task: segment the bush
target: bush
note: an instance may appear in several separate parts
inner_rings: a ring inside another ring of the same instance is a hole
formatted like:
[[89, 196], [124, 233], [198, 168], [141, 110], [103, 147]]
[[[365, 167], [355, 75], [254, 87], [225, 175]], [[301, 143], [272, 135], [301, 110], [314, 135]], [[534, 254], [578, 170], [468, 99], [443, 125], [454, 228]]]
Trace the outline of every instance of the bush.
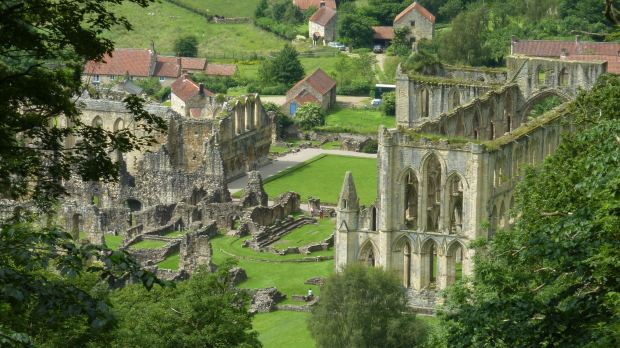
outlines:
[[378, 152], [378, 144], [377, 140], [371, 139], [370, 139], [361, 147], [360, 152], [366, 153], [370, 153], [374, 154]]
[[144, 92], [145, 93], [150, 96], [153, 96], [161, 90], [161, 85], [158, 78], [154, 77], [149, 77], [151, 78], [138, 79], [134, 80], [135, 84], [142, 88]]
[[370, 83], [366, 81], [361, 81], [352, 81], [348, 84], [342, 84], [337, 86], [337, 93], [340, 95], [363, 96], [368, 96], [372, 87]]
[[262, 91], [259, 93], [266, 95], [285, 95], [288, 90], [288, 86], [283, 84], [280, 84], [272, 86], [267, 86], [259, 89]]
[[295, 116], [298, 123], [301, 129], [305, 130], [309, 130], [315, 127], [322, 126], [325, 121], [325, 115], [323, 111], [319, 105], [315, 103], [307, 103], [302, 105], [298, 108]]
[[191, 35], [187, 35], [176, 39], [174, 45], [175, 54], [180, 57], [196, 57], [198, 53], [198, 40], [195, 36]]
[[381, 107], [382, 113], [387, 116], [395, 116], [396, 102], [395, 92], [387, 92], [382, 94], [382, 98]]
[[171, 92], [171, 87], [169, 86], [165, 86], [167, 87], [163, 87], [152, 97], [155, 99], [161, 102], [167, 99], [169, 96]]
[[278, 136], [282, 138], [285, 133], [284, 130], [294, 124], [294, 120], [281, 111], [281, 107], [274, 103], [268, 102], [262, 104], [266, 112], [276, 112], [276, 120], [277, 126]]
[[226, 76], [218, 77], [209, 76], [201, 73], [197, 73], [192, 75], [192, 79], [197, 82], [202, 82], [209, 91], [216, 93], [226, 93], [228, 89], [234, 87], [236, 87], [240, 84], [234, 79]]

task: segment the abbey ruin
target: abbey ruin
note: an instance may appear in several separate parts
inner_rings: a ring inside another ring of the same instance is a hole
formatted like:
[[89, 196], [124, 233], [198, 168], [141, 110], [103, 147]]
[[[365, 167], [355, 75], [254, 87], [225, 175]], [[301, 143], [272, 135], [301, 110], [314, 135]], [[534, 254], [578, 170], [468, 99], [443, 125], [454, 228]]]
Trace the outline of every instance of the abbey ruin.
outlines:
[[540, 162], [557, 148], [563, 132], [570, 130], [570, 125], [562, 121], [567, 117], [566, 103], [536, 118], [527, 116], [536, 104], [552, 95], [563, 102], [572, 100], [580, 89], [590, 89], [599, 76], [607, 72], [607, 62], [534, 57], [522, 55], [511, 55], [507, 60], [507, 70], [447, 69], [442, 76], [422, 76], [398, 70], [396, 87], [397, 129], [380, 128], [379, 135], [377, 200], [369, 207], [360, 206], [353, 177], [349, 172], [345, 177], [337, 210], [335, 263], [338, 270], [348, 263], [360, 262], [394, 271], [401, 275], [403, 286], [409, 289], [413, 307], [434, 307], [435, 290], [443, 289], [465, 275], [471, 275], [473, 251], [467, 247], [476, 238], [491, 238], [497, 229], [509, 227], [513, 221], [510, 212], [514, 205], [513, 191], [523, 168]]

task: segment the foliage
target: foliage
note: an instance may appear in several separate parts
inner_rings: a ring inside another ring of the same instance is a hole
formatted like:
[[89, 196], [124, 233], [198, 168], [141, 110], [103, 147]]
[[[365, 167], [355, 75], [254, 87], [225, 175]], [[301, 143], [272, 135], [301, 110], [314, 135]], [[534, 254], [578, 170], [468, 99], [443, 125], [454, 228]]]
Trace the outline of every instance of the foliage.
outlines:
[[[443, 70], [443, 65], [436, 55], [429, 50], [421, 46], [418, 51], [414, 53], [407, 59], [403, 65], [403, 70], [414, 73], [424, 75], [428, 75], [435, 76], [439, 75]], [[424, 42], [425, 40], [420, 41]]]
[[620, 268], [620, 143], [618, 136], [620, 129], [620, 77], [602, 76], [590, 93], [582, 92], [570, 107], [573, 123], [579, 131], [563, 135], [562, 142], [555, 154], [546, 159], [540, 167], [527, 170], [516, 191], [516, 208], [512, 215], [519, 216], [513, 231], [498, 232], [491, 241], [476, 243], [474, 277], [468, 283], [456, 286], [448, 292], [447, 305], [441, 319], [446, 330], [446, 341], [455, 347], [474, 346], [501, 346], [611, 347], [620, 344], [620, 305], [618, 276]]
[[308, 130], [323, 125], [325, 121], [325, 115], [319, 104], [309, 102], [302, 105], [296, 110], [295, 118], [301, 129]]
[[173, 46], [176, 56], [181, 57], [196, 57], [198, 53], [198, 40], [196, 36], [192, 35], [186, 35], [176, 39]]
[[412, 50], [412, 47], [408, 37], [410, 36], [411, 31], [409, 27], [402, 27], [394, 29], [394, 38], [391, 44], [388, 48], [388, 53], [399, 56], [406, 57], [410, 55]]
[[488, 9], [482, 5], [476, 8], [459, 14], [452, 22], [452, 26], [449, 32], [440, 38], [440, 48], [439, 52], [441, 57], [449, 62], [471, 65], [482, 65], [488, 61], [488, 54], [487, 49], [484, 45], [484, 35], [488, 18]]
[[564, 103], [564, 100], [556, 96], [552, 96], [542, 100], [533, 107], [527, 116], [529, 118], [535, 118], [542, 115], [556, 107]]
[[255, 12], [255, 24], [260, 27], [275, 34], [283, 37], [287, 39], [293, 39], [299, 34], [298, 30], [298, 26], [303, 23], [307, 22], [307, 20], [313, 13], [312, 9], [317, 10], [314, 8], [309, 8], [304, 14], [294, 5], [292, 1], [284, 0], [277, 0], [269, 2], [265, 0], [260, 2]]
[[334, 75], [337, 82], [337, 93], [340, 95], [368, 95], [375, 82], [375, 74], [373, 68], [376, 63], [376, 59], [374, 55], [369, 53], [361, 53], [356, 57], [349, 58], [345, 57], [340, 57], [334, 67]]
[[157, 77], [148, 77], [150, 78], [136, 79], [134, 82], [135, 84], [143, 89], [143, 92], [150, 96], [153, 96], [160, 91], [162, 87]]
[[194, 273], [189, 280], [181, 282], [174, 288], [160, 288], [147, 292], [140, 287], [130, 286], [117, 291], [111, 296], [119, 319], [119, 328], [113, 332], [114, 346], [193, 347], [261, 347], [256, 331], [251, 331], [251, 317], [248, 311], [250, 297], [247, 292], [235, 289], [229, 274], [230, 264], [222, 264], [214, 274], [204, 269]]
[[363, 146], [361, 147], [360, 152], [365, 153], [369, 153], [376, 154], [378, 151], [378, 144], [377, 140], [373, 139], [369, 139], [369, 140], [365, 142]]
[[298, 54], [294, 47], [288, 44], [286, 44], [281, 51], [280, 50], [273, 59], [264, 60], [261, 65], [259, 71], [259, 77], [263, 86], [271, 86], [279, 84], [285, 85], [289, 87], [304, 77], [304, 69], [299, 59]]
[[395, 92], [386, 92], [382, 94], [381, 109], [383, 115], [390, 116], [395, 116], [396, 108], [396, 97]]
[[426, 335], [426, 329], [423, 323], [416, 321], [415, 314], [407, 309], [406, 302], [406, 295], [399, 280], [393, 273], [389, 273], [379, 268], [372, 268], [357, 264], [353, 264], [344, 268], [341, 273], [335, 274], [330, 277], [322, 288], [321, 301], [313, 308], [311, 317], [308, 323], [312, 334], [316, 340], [319, 347], [414, 347], [424, 343]]
[[192, 74], [192, 79], [198, 83], [203, 82], [206, 89], [214, 93], [220, 93], [225, 94], [229, 88], [233, 88], [239, 86], [239, 82], [235, 78], [227, 76], [211, 76], [201, 73]]
[[342, 42], [350, 46], [357, 47], [368, 47], [372, 44], [373, 36], [372, 26], [377, 22], [371, 18], [363, 15], [356, 11], [352, 12], [346, 12], [339, 15], [337, 26], [337, 36]]
[[284, 137], [286, 129], [291, 126], [294, 122], [289, 116], [282, 112], [281, 107], [274, 103], [268, 102], [262, 104], [266, 112], [274, 112], [276, 115], [276, 119], [278, 135], [280, 138]]
[[411, 1], [405, 0], [368, 0], [368, 5], [362, 7], [360, 11], [362, 14], [371, 18], [379, 23], [379, 25], [389, 26], [393, 25], [394, 18], [408, 6], [411, 4]]

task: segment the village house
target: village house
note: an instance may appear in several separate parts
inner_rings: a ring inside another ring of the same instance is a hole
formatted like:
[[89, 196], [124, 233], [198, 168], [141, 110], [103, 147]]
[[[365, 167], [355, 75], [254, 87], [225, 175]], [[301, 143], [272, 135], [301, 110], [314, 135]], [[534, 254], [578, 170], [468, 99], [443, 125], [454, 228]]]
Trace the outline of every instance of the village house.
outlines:
[[171, 84], [171, 109], [186, 117], [200, 117], [207, 98], [216, 96], [215, 94], [205, 88], [204, 84], [195, 82], [185, 73]]
[[[608, 42], [585, 42], [580, 40], [580, 36], [577, 35], [575, 41], [537, 40], [520, 40], [515, 37], [512, 38], [511, 49], [511, 54], [535, 57], [558, 59], [570, 61], [584, 61], [588, 62], [601, 61], [607, 62], [607, 71], [620, 76], [620, 43]], [[540, 71], [538, 78], [544, 78], [544, 72]]]
[[335, 11], [337, 8], [336, 1], [334, 0], [293, 0], [293, 4], [297, 7], [302, 11], [305, 11], [312, 7], [316, 8], [317, 9], [321, 8], [321, 4], [323, 3], [325, 7], [326, 7]]
[[320, 7], [309, 19], [309, 37], [312, 38], [314, 46], [321, 41], [324, 46], [329, 42], [335, 41], [336, 39], [337, 12], [326, 6], [325, 0], [320, 3]]
[[372, 26], [373, 34], [373, 45], [379, 45], [383, 47], [387, 47], [391, 42], [394, 38], [394, 28], [391, 26]]
[[95, 85], [111, 83], [120, 81], [154, 77], [158, 78], [162, 86], [169, 86], [185, 72], [196, 73], [201, 73], [212, 76], [233, 76], [236, 71], [236, 65], [218, 64], [209, 64], [205, 58], [177, 57], [158, 55], [153, 44], [150, 49], [119, 48], [114, 50], [111, 55], [106, 55], [101, 62], [90, 61], [86, 63], [83, 72], [86, 81]]
[[315, 103], [321, 106], [324, 112], [335, 106], [336, 100], [336, 81], [319, 68], [313, 73], [297, 83], [286, 93], [286, 102], [283, 106], [283, 112], [287, 113], [292, 116], [296, 113], [298, 107], [306, 103]]
[[385, 47], [389, 45], [394, 38], [395, 29], [403, 28], [409, 28], [409, 33], [408, 38], [414, 50], [417, 46], [417, 42], [423, 39], [432, 40], [434, 37], [435, 16], [420, 4], [414, 1], [413, 3], [397, 15], [394, 19], [392, 27], [388, 26], [378, 26], [372, 27], [373, 33], [374, 44]]

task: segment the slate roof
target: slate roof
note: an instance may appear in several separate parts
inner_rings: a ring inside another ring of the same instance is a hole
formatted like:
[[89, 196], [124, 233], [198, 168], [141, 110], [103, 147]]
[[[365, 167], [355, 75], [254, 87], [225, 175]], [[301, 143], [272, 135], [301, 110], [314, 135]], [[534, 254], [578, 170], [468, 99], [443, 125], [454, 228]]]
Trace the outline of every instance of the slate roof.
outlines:
[[620, 43], [602, 42], [585, 42], [577, 40], [573, 41], [539, 40], [513, 40], [512, 45], [512, 54], [540, 57], [562, 58], [567, 60], [586, 61], [608, 61], [608, 72], [616, 74], [620, 74]]
[[[198, 95], [200, 86], [197, 83], [190, 79], [188, 75], [184, 74], [172, 83], [171, 88], [171, 92], [179, 98], [185, 102], [187, 102], [191, 98]], [[214, 94], [210, 91], [205, 88], [204, 91], [206, 96], [214, 96]]]
[[427, 19], [432, 23], [435, 23], [435, 16], [420, 4], [416, 2], [414, 2], [395, 17], [394, 22], [397, 22], [410, 12], [414, 10], [415, 10]]
[[372, 27], [373, 31], [373, 37], [374, 39], [385, 40], [393, 40], [394, 38], [394, 30], [392, 26], [374, 26]]
[[[293, 2], [300, 10], [304, 11], [311, 7], [315, 7], [315, 8], [319, 9], [320, 7], [321, 0], [293, 0]], [[325, 6], [333, 10], [337, 9], [335, 0], [325, 0]]]
[[323, 7], [316, 11], [309, 19], [309, 21], [316, 23], [322, 26], [326, 25], [335, 17], [337, 12], [327, 7]]
[[336, 86], [336, 81], [323, 71], [323, 70], [319, 68], [312, 73], [312, 74], [301, 80], [297, 84], [291, 88], [291, 90], [296, 88], [305, 82], [321, 94], [323, 95], [327, 93]]

